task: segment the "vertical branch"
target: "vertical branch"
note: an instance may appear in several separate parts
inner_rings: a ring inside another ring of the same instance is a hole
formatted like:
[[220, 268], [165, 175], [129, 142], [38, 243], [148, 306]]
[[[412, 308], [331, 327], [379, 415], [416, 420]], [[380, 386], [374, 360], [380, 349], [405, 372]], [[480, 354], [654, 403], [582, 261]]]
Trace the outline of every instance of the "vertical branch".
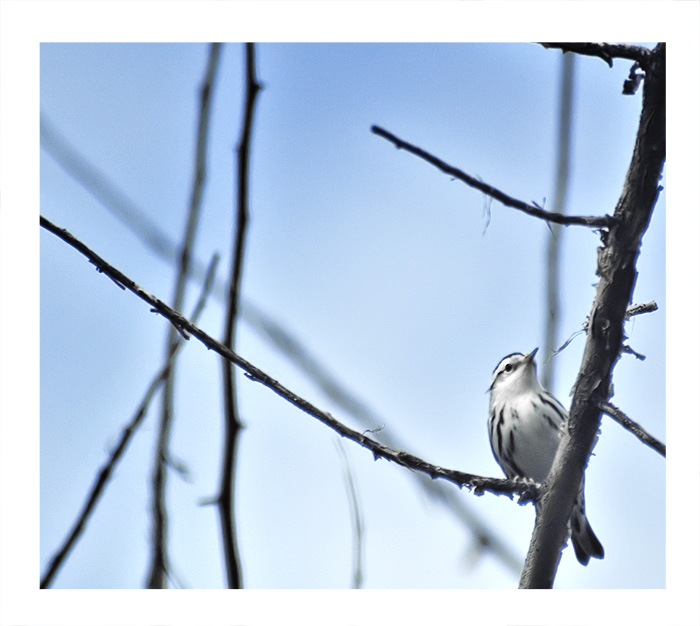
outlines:
[[361, 589], [363, 582], [363, 573], [364, 535], [365, 537], [363, 516], [360, 499], [359, 492], [356, 486], [351, 466], [342, 441], [335, 439], [334, 441], [343, 466], [346, 488], [351, 515], [351, 520], [353, 540], [353, 553], [352, 557], [353, 563], [352, 588], [357, 589]]
[[[566, 52], [562, 57], [560, 110], [558, 140], [556, 184], [556, 188], [553, 211], [559, 213], [565, 212], [570, 169], [573, 89], [576, 55]], [[542, 381], [544, 387], [551, 390], [554, 385], [554, 371], [551, 357], [555, 352], [558, 333], [560, 313], [559, 290], [559, 260], [561, 244], [561, 226], [557, 224], [550, 224], [551, 234], [548, 244], [547, 257], [547, 290], [545, 341], [544, 359]]]
[[[220, 44], [212, 43], [210, 49], [208, 63], [205, 76], [200, 89], [200, 105], [194, 177], [186, 227], [183, 242], [179, 256], [178, 269], [173, 306], [178, 311], [182, 310], [191, 257], [199, 216], [203, 188], [206, 175], [206, 153], [210, 112], [210, 99], [220, 53]], [[169, 437], [173, 412], [174, 362], [168, 372], [164, 386], [163, 399], [153, 479], [152, 507], [153, 511], [153, 541], [150, 571], [147, 584], [148, 588], [164, 588], [166, 584], [167, 558], [167, 521], [165, 505], [165, 492]], [[178, 331], [170, 325], [167, 339], [166, 358], [170, 355], [178, 341]]]
[[637, 276], [636, 265], [643, 235], [647, 228], [660, 191], [659, 183], [666, 154], [665, 137], [666, 99], [665, 44], [659, 43], [646, 60], [642, 109], [635, 146], [621, 196], [615, 210], [615, 223], [608, 232], [602, 232], [603, 245], [598, 252], [597, 271], [599, 278], [592, 309], [583, 359], [574, 388], [570, 416], [539, 504], [539, 510], [520, 584], [520, 588], [552, 588], [563, 545], [567, 537], [567, 524], [583, 475], [583, 471], [596, 439], [600, 423], [601, 403], [607, 401], [612, 391], [612, 372], [621, 350], [626, 316]]
[[[246, 89], [244, 117], [240, 140], [237, 149], [238, 162], [237, 181], [237, 212], [231, 273], [229, 283], [228, 306], [223, 343], [232, 350], [235, 346], [236, 323], [239, 308], [240, 290], [248, 216], [248, 197], [250, 140], [252, 129], [255, 100], [261, 87], [256, 78], [255, 71], [255, 48], [253, 43], [247, 43], [245, 47], [246, 75]], [[234, 371], [232, 363], [223, 359], [225, 414], [224, 452], [219, 496], [218, 500], [228, 588], [242, 588], [242, 582], [235, 529], [234, 502], [234, 477], [237, 441], [241, 423], [238, 412]]]

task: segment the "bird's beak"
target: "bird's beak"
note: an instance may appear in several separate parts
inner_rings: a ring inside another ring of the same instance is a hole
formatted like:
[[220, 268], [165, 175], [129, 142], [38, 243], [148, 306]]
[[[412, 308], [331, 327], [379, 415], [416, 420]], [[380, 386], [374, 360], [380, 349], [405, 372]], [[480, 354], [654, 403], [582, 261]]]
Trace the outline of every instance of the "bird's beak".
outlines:
[[527, 359], [530, 363], [531, 362], [533, 361], [535, 356], [538, 351], [539, 348], [535, 348], [531, 353], [527, 355]]

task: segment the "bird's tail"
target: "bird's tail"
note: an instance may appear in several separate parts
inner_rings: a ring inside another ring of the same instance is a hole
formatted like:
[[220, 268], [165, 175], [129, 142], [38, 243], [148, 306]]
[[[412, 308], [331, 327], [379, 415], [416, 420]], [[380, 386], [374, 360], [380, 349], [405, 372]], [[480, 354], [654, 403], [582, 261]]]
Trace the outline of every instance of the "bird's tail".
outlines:
[[583, 494], [581, 490], [575, 504], [569, 523], [571, 533], [571, 537], [577, 560], [584, 566], [588, 564], [590, 558], [604, 558], [604, 550], [602, 545], [592, 529], [586, 517], [583, 500]]

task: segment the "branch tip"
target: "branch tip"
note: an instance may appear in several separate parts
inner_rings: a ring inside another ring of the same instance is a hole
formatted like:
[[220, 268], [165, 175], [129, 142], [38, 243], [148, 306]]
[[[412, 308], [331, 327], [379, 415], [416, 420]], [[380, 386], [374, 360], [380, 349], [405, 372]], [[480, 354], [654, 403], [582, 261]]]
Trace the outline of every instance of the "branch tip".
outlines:
[[576, 216], [547, 211], [541, 208], [536, 204], [529, 204], [514, 198], [447, 163], [422, 149], [403, 140], [379, 126], [373, 125], [371, 128], [372, 132], [393, 143], [397, 148], [405, 150], [421, 158], [450, 176], [461, 181], [470, 186], [499, 201], [505, 206], [519, 210], [537, 218], [563, 225], [581, 225], [593, 228], [609, 228], [615, 221], [609, 216]]

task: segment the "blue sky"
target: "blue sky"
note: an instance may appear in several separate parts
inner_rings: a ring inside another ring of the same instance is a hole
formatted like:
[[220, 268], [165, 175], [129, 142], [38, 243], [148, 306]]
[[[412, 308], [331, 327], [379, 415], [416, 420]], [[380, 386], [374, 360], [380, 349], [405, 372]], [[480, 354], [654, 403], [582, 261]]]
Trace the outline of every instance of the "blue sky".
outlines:
[[[490, 372], [503, 355], [543, 345], [545, 224], [492, 202], [488, 219], [483, 196], [369, 132], [375, 123], [522, 200], [551, 203], [554, 195], [556, 124], [561, 53], [530, 44], [260, 44], [257, 71], [262, 82], [253, 136], [249, 242], [242, 295], [280, 322], [348, 386], [380, 414], [386, 431], [412, 452], [442, 466], [499, 477], [485, 429]], [[123, 293], [51, 234], [41, 232], [41, 567], [63, 537], [95, 474], [160, 363], [166, 325], [137, 300]], [[96, 167], [103, 172], [172, 239], [181, 237], [192, 176], [198, 86], [206, 65], [206, 44], [41, 45], [41, 113]], [[350, 584], [352, 539], [342, 466], [331, 431], [241, 376], [241, 408], [246, 427], [240, 441], [237, 503], [244, 582], [250, 588], [343, 588]], [[509, 588], [518, 577], [490, 554], [474, 557], [473, 540], [448, 512], [428, 501], [409, 473], [343, 441], [361, 497], [366, 530], [364, 585], [375, 588]], [[606, 548], [606, 560], [581, 568], [569, 547], [563, 555], [557, 587], [659, 588], [665, 585], [665, 461], [606, 417], [587, 475], [588, 517]], [[223, 584], [215, 509], [197, 504], [215, 493], [221, 449], [220, 364], [193, 340], [180, 357], [172, 454], [189, 469], [189, 483], [170, 473], [171, 558], [176, 576], [186, 587], [217, 588]], [[593, 57], [576, 59], [572, 173], [568, 212], [579, 214], [612, 213], [631, 156], [641, 99], [619, 95], [630, 63], [617, 61], [612, 69]], [[129, 450], [77, 549], [55, 582], [58, 587], [140, 587], [147, 572], [150, 477], [157, 411], [153, 409]], [[615, 368], [615, 402], [657, 436], [665, 439], [665, 197], [663, 193], [643, 243], [634, 302], [656, 300], [661, 310], [628, 324], [630, 346], [648, 357], [643, 362], [626, 355]], [[168, 301], [173, 295], [173, 269], [142, 244], [42, 151], [41, 210], [147, 289]], [[242, 106], [242, 44], [225, 45], [214, 96], [207, 182], [196, 254], [205, 264], [215, 251], [223, 254], [219, 277], [226, 276], [231, 236], [234, 159]], [[597, 236], [585, 228], [569, 227], [563, 233], [561, 343], [582, 327], [594, 295]], [[242, 322], [238, 352], [297, 392], [362, 430], [255, 331]], [[464, 490], [465, 504], [524, 559], [534, 517], [532, 509], [495, 496], [474, 497]], [[585, 342], [581, 335], [556, 359], [556, 393], [566, 404]], [[200, 326], [219, 336], [223, 325], [221, 303], [211, 301]], [[191, 310], [199, 289], [191, 283], [185, 310]]]

